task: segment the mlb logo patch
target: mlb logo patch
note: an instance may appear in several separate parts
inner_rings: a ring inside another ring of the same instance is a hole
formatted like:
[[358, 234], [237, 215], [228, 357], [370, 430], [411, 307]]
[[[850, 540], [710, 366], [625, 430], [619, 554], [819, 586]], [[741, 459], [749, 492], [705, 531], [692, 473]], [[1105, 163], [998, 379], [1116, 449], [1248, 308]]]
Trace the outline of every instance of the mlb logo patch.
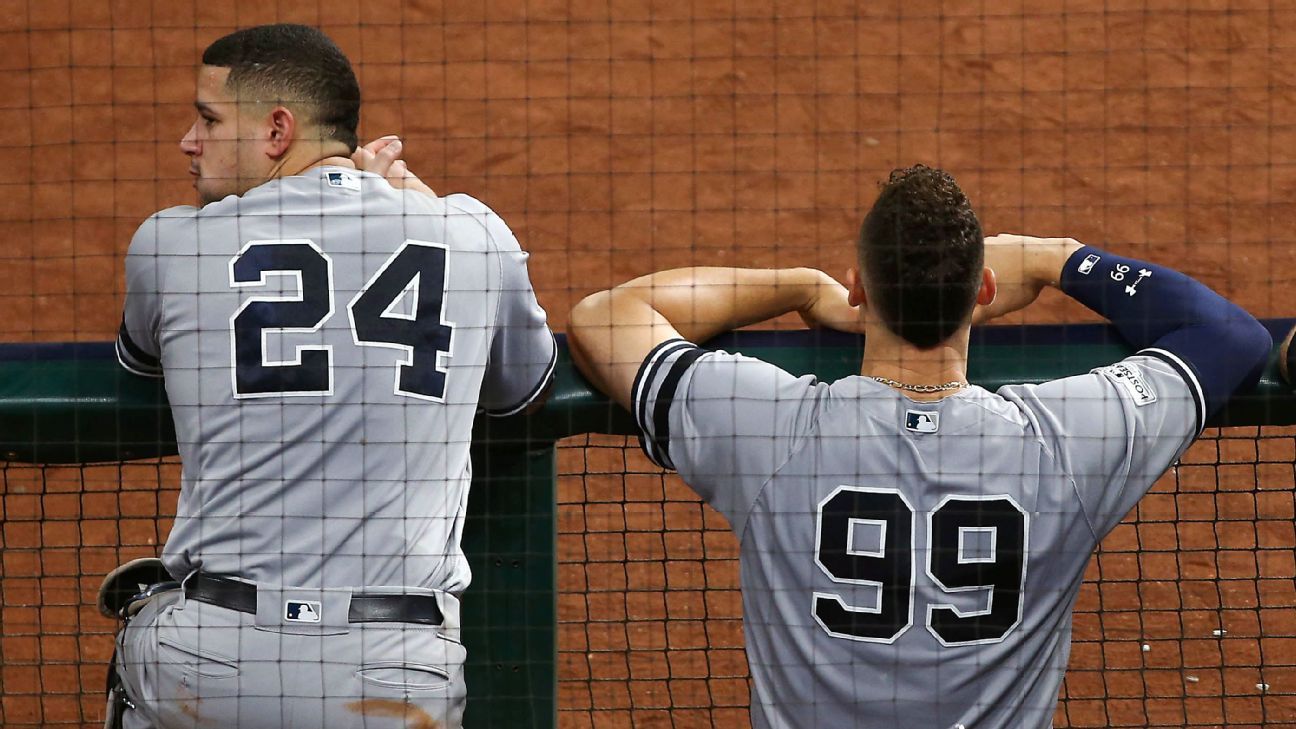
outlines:
[[932, 411], [916, 411], [910, 410], [906, 411], [905, 422], [906, 429], [913, 432], [924, 433], [933, 433], [937, 432], [939, 425], [939, 413]]
[[284, 620], [288, 622], [316, 624], [321, 622], [321, 603], [317, 601], [286, 600], [284, 611]]
[[1078, 272], [1081, 274], [1087, 275], [1092, 271], [1094, 267], [1100, 260], [1100, 256], [1091, 254], [1086, 256], [1086, 257], [1078, 267]]
[[358, 177], [354, 175], [342, 172], [326, 172], [326, 181], [331, 186], [356, 191], [360, 191], [360, 181]]

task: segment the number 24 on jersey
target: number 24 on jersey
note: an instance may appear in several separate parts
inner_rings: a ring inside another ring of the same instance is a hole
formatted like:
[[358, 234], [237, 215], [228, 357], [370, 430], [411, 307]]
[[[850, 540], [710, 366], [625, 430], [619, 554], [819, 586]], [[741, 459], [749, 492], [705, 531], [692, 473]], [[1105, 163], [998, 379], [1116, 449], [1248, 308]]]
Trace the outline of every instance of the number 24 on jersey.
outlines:
[[[284, 296], [254, 296], [247, 299], [230, 318], [233, 366], [232, 385], [235, 398], [326, 395], [333, 391], [333, 345], [304, 345], [295, 347], [295, 360], [270, 362], [266, 350], [266, 333], [309, 333], [318, 331], [334, 314], [333, 260], [310, 240], [251, 241], [229, 263], [231, 288], [266, 286], [269, 276], [285, 276], [297, 279], [297, 293]], [[407, 239], [382, 265], [346, 307], [353, 341], [357, 346], [392, 348], [404, 354], [396, 363], [394, 391], [397, 395], [443, 402], [447, 378], [444, 360], [449, 356], [454, 326], [443, 318], [444, 294], [447, 284], [447, 250], [444, 245]], [[392, 308], [408, 294], [416, 299], [412, 314], [396, 312]]]

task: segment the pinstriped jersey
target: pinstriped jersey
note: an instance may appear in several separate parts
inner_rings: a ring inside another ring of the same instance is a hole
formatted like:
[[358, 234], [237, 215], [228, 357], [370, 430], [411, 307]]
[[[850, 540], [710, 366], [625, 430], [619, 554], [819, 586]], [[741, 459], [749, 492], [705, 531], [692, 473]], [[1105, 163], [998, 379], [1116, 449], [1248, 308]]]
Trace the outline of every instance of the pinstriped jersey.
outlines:
[[752, 720], [755, 727], [997, 728], [1050, 727], [1069, 652], [1072, 609], [1093, 549], [1197, 435], [1205, 415], [1200, 389], [1191, 369], [1172, 353], [1151, 349], [1090, 373], [1037, 385], [1006, 386], [994, 393], [973, 386], [936, 402], [916, 401], [867, 377], [849, 377], [830, 384], [792, 375], [765, 362], [672, 340], [657, 347], [640, 368], [633, 395], [635, 414], [649, 458], [672, 469], [726, 518], [739, 538], [746, 646], [752, 674]]
[[138, 228], [126, 260], [127, 294], [117, 353], [123, 366], [140, 374], [165, 376], [184, 472], [177, 517], [162, 557], [171, 573], [180, 578], [197, 569], [271, 583], [315, 587], [374, 586], [421, 587], [459, 592], [470, 580], [460, 541], [470, 476], [469, 447], [475, 413], [507, 414], [520, 410], [542, 391], [552, 375], [556, 347], [529, 281], [524, 253], [503, 220], [469, 196], [431, 197], [395, 189], [377, 175], [323, 166], [205, 206], [164, 209]]

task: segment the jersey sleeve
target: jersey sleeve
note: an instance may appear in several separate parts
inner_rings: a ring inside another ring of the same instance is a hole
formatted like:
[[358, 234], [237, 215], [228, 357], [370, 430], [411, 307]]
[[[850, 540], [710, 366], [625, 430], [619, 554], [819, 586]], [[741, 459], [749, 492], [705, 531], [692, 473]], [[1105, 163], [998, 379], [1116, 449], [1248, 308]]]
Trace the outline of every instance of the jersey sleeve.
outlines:
[[1206, 414], [1203, 393], [1194, 370], [1180, 358], [1165, 350], [1146, 349], [1124, 360], [1082, 375], [1035, 385], [1006, 386], [999, 394], [1018, 403], [1034, 419], [1046, 444], [1073, 481], [1094, 532], [1099, 539], [1118, 524], [1160, 476], [1174, 463], [1202, 430]]
[[538, 302], [528, 274], [527, 265], [528, 256], [502, 219], [494, 213], [487, 213], [486, 219], [487, 230], [495, 247], [500, 269], [500, 297], [488, 364], [481, 390], [480, 406], [487, 415], [502, 417], [522, 411], [546, 390], [552, 380], [557, 356], [557, 345], [548, 326], [546, 313]]
[[641, 365], [632, 390], [633, 414], [640, 431], [640, 443], [650, 460], [665, 468], [674, 469], [701, 497], [727, 517], [735, 532], [741, 535], [748, 514], [765, 484], [785, 464], [812, 429], [821, 394], [827, 388], [811, 376], [797, 377], [765, 361], [721, 351], [710, 352], [680, 338], [658, 344]]
[[152, 377], [162, 377], [160, 339], [161, 317], [161, 260], [156, 243], [155, 225], [157, 219], [150, 219], [137, 230], [127, 254], [125, 263], [126, 291], [122, 320], [116, 342], [116, 356], [122, 367], [135, 374]]

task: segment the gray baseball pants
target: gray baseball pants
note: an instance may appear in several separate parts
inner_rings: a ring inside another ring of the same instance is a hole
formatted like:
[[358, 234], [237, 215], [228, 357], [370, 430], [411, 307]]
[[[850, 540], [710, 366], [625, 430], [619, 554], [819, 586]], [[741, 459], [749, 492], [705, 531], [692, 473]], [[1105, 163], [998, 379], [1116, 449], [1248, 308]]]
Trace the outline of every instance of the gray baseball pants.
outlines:
[[195, 727], [286, 728], [459, 729], [467, 697], [463, 669], [466, 652], [460, 640], [458, 599], [445, 593], [435, 593], [445, 619], [442, 627], [393, 622], [351, 624], [345, 621], [350, 591], [311, 591], [309, 597], [322, 603], [322, 619], [317, 625], [285, 621], [282, 608], [285, 590], [262, 589], [258, 593], [258, 614], [253, 615], [186, 598], [180, 589], [155, 596], [117, 635], [117, 669], [132, 707], [124, 710], [123, 729], [175, 729]]

